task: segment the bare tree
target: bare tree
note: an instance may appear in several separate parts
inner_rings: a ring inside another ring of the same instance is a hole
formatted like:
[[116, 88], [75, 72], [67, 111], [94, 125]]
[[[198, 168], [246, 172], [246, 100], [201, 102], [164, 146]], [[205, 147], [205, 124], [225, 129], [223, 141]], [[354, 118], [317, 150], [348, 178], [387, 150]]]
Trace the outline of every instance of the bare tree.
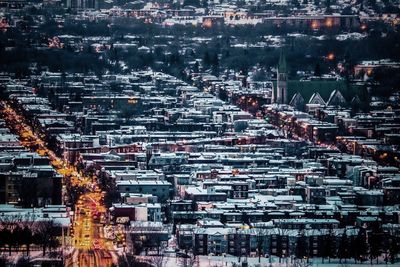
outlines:
[[284, 241], [282, 237], [287, 236], [288, 236], [289, 232], [289, 230], [288, 229], [280, 228], [275, 228], [275, 232], [276, 231], [279, 238], [277, 250], [277, 255], [279, 258], [279, 262], [280, 264], [282, 260], [282, 256], [288, 256], [287, 253], [287, 251], [285, 255], [282, 254], [283, 243]]
[[179, 266], [182, 267], [198, 267], [199, 265], [198, 256], [192, 253], [186, 253], [186, 256], [184, 257], [179, 257]]
[[138, 259], [136, 256], [129, 253], [124, 255], [119, 255], [118, 258], [118, 264], [115, 266], [124, 267], [128, 267], [143, 266], [140, 264], [144, 263], [139, 260]]
[[20, 227], [19, 226], [19, 224], [22, 220], [22, 217], [19, 215], [6, 216], [8, 215], [4, 216], [0, 216], [1, 230], [1, 235], [4, 240], [4, 242], [3, 240], [4, 245], [8, 245], [9, 255], [11, 255], [12, 249], [12, 247], [17, 245], [16, 232], [16, 228]]
[[56, 224], [51, 220], [48, 221], [41, 221], [36, 223], [35, 226], [35, 240], [42, 246], [43, 254], [44, 256], [46, 252], [46, 249], [58, 246], [57, 233], [56, 229], [60, 226]]
[[264, 245], [266, 233], [265, 229], [261, 228], [254, 228], [257, 240], [257, 245], [258, 263], [262, 262], [261, 261], [261, 257], [265, 254], [264, 248]]
[[5, 256], [1, 255], [0, 258], [0, 266], [6, 266], [7, 262], [7, 260]]
[[165, 265], [165, 259], [163, 254], [160, 255], [155, 256], [151, 256], [150, 258], [151, 262], [155, 267], [164, 267]]

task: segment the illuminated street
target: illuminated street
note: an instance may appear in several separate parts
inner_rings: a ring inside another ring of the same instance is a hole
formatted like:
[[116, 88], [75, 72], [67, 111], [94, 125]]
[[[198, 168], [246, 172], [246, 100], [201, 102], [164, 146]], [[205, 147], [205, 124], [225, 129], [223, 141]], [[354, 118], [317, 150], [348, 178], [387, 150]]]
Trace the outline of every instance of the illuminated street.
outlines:
[[[72, 187], [83, 187], [87, 193], [82, 194], [75, 205], [75, 210], [71, 232], [72, 247], [78, 252], [76, 257], [67, 257], [66, 266], [111, 266], [115, 258], [115, 254], [113, 251], [113, 244], [102, 237], [105, 213], [106, 209], [103, 203], [104, 194], [99, 188], [97, 182], [96, 177], [87, 177], [81, 173], [72, 165], [56, 156], [54, 152], [48, 149], [45, 142], [41, 139], [27, 123], [25, 118], [19, 114], [7, 103], [1, 101], [1, 114], [10, 130], [19, 136], [21, 144], [32, 151], [36, 151], [39, 155], [49, 157], [53, 166], [64, 178], [64, 187], [68, 179]], [[63, 199], [65, 199], [66, 192], [64, 191]]]
[[400, 0], [329, 0], [219, 1], [197, 0], [167, 1], [93, 0], [0, 0], [0, 266], [105, 267], [214, 267], [218, 266], [247, 267], [276, 266], [297, 267], [353, 265], [358, 266], [400, 266], [400, 30]]

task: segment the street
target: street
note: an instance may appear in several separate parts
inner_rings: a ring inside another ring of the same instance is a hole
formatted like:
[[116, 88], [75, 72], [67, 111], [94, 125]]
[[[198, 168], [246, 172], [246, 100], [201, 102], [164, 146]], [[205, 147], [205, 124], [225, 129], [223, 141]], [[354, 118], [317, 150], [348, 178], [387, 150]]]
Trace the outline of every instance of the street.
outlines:
[[21, 144], [32, 151], [36, 152], [42, 156], [46, 156], [50, 159], [52, 166], [56, 169], [59, 174], [63, 175], [63, 194], [62, 198], [65, 203], [67, 193], [66, 182], [70, 183], [71, 188], [76, 187], [81, 187], [85, 189], [85, 193], [80, 196], [74, 207], [75, 212], [71, 227], [71, 236], [72, 243], [71, 256], [66, 255], [66, 266], [111, 266], [116, 260], [116, 254], [111, 241], [106, 240], [103, 236], [104, 227], [100, 222], [102, 217], [105, 216], [106, 208], [103, 203], [104, 194], [98, 186], [97, 177], [89, 177], [78, 171], [76, 167], [60, 158], [52, 151], [48, 148], [45, 141], [28, 124], [26, 119], [15, 110], [7, 102], [0, 102], [1, 114], [10, 130], [19, 136]]

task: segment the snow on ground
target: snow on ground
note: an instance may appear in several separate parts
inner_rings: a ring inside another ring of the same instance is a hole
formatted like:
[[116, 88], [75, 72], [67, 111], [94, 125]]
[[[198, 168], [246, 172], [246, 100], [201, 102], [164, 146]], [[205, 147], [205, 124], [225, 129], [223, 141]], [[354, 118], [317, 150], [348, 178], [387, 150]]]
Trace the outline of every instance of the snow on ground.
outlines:
[[351, 40], [360, 40], [367, 37], [367, 35], [365, 34], [363, 34], [355, 32], [354, 33], [342, 34], [340, 34], [336, 36], [336, 40], [340, 41]]
[[[312, 266], [319, 267], [317, 266], [330, 267], [354, 267], [369, 266], [373, 267], [392, 266], [399, 266], [398, 263], [393, 265], [389, 263], [387, 266], [383, 260], [384, 259], [380, 259], [380, 263], [376, 265], [376, 260], [373, 261], [375, 262], [371, 265], [369, 261], [362, 263], [355, 264], [353, 259], [348, 259], [345, 264], [344, 260], [340, 263], [339, 259], [332, 259], [330, 264], [326, 258], [322, 264], [322, 258], [317, 258], [309, 259], [308, 264], [305, 259], [301, 261], [288, 258], [282, 258], [280, 262], [278, 257], [266, 258], [264, 257], [260, 259], [260, 264], [257, 257], [248, 258], [242, 257], [239, 262], [239, 257], [229, 256], [224, 257], [222, 256], [199, 256], [198, 265], [200, 267], [214, 267], [218, 266], [223, 267], [232, 267], [235, 263], [238, 264], [242, 263], [243, 261], [247, 261], [249, 267], [253, 266], [266, 267], [301, 267]], [[166, 257], [165, 267], [174, 267], [179, 266], [180, 260], [174, 257]]]

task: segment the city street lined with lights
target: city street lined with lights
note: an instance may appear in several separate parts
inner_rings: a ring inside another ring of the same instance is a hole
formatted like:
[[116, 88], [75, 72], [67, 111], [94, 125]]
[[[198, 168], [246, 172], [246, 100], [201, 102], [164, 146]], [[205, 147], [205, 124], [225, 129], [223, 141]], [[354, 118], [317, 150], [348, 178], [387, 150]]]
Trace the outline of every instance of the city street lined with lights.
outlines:
[[79, 198], [75, 206], [75, 212], [73, 222], [71, 229], [71, 244], [73, 248], [72, 257], [67, 257], [66, 266], [111, 266], [115, 258], [115, 252], [113, 252], [113, 244], [102, 237], [104, 228], [105, 219], [105, 213], [106, 209], [103, 203], [104, 193], [99, 188], [96, 177], [89, 177], [78, 171], [76, 167], [56, 156], [56, 154], [47, 147], [46, 143], [28, 124], [25, 118], [12, 108], [11, 105], [5, 102], [0, 102], [1, 109], [0, 114], [12, 132], [18, 135], [22, 145], [32, 151], [36, 152], [41, 156], [47, 156], [50, 160], [53, 167], [64, 177], [63, 188], [63, 198], [65, 202], [66, 191], [65, 184], [69, 181], [71, 188], [78, 187], [84, 188], [84, 192]]

